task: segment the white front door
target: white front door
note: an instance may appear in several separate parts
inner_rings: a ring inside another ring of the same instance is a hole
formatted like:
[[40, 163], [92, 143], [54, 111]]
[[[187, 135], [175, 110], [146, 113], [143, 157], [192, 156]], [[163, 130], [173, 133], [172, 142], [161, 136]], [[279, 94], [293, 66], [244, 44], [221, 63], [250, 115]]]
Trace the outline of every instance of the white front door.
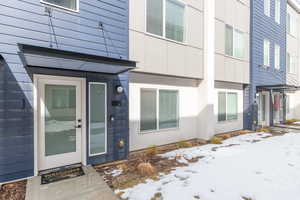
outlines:
[[49, 76], [38, 79], [38, 137], [38, 144], [39, 154], [38, 169], [43, 170], [68, 165], [82, 162], [82, 118], [82, 80], [77, 78], [57, 77], [53, 77]]

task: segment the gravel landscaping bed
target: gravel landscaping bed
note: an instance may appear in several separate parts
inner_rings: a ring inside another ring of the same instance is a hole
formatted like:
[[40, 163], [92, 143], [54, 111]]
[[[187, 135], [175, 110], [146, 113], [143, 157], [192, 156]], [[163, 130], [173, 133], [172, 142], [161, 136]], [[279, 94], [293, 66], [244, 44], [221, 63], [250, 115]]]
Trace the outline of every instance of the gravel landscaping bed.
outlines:
[[20, 181], [12, 183], [5, 184], [1, 186], [0, 187], [0, 200], [25, 200], [26, 190], [26, 186], [27, 182], [25, 179], [24, 181]]

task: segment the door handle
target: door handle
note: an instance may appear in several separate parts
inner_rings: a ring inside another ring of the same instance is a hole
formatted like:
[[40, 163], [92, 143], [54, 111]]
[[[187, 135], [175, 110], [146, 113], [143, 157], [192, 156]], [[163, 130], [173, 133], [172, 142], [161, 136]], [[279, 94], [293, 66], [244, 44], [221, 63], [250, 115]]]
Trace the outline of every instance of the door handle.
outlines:
[[76, 126], [74, 127], [76, 128], [82, 128], [81, 124]]
[[78, 120], [78, 125], [76, 126], [75, 124], [75, 128], [82, 128], [81, 122], [82, 124], [82, 119], [78, 119], [77, 122]]

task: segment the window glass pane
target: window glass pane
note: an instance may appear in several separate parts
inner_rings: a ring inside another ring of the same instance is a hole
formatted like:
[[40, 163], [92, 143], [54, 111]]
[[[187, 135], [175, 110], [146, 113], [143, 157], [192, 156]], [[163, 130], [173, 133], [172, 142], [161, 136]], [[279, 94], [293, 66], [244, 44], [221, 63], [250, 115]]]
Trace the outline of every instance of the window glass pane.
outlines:
[[265, 15], [270, 16], [270, 0], [264, 0], [264, 13]]
[[218, 121], [225, 121], [226, 119], [226, 93], [224, 92], [219, 92], [218, 95]]
[[269, 66], [270, 64], [270, 55], [269, 57], [270, 53], [270, 42], [268, 40], [264, 40], [264, 66]]
[[90, 86], [90, 117], [89, 121], [90, 137], [90, 154], [97, 154], [102, 153], [106, 151], [106, 102], [105, 85], [101, 84], [95, 84], [91, 83]]
[[226, 24], [225, 37], [225, 51], [226, 55], [233, 56], [233, 31], [232, 27], [231, 27], [227, 25]]
[[280, 69], [280, 46], [276, 44], [275, 45], [275, 67], [276, 69]]
[[287, 95], [286, 98], [286, 109], [287, 113], [290, 113], [290, 96]]
[[289, 13], [287, 13], [287, 21], [286, 25], [287, 27], [286, 28], [288, 33], [291, 33], [291, 18]]
[[291, 65], [290, 60], [290, 55], [288, 52], [286, 55], [287, 57], [286, 62], [287, 68], [287, 72], [289, 72], [290, 74], [291, 70], [290, 72], [291, 68], [290, 70], [290, 63]]
[[176, 1], [174, 0], [166, 0], [166, 38], [182, 42], [183, 41], [184, 33], [184, 6]]
[[152, 130], [156, 130], [157, 128], [157, 115], [156, 117], [157, 112], [156, 97], [157, 93], [156, 90], [146, 89], [142, 89], [141, 92], [141, 108], [140, 125], [140, 129], [141, 131]]
[[147, 32], [161, 36], [163, 35], [163, 0], [147, 0]]
[[276, 0], [275, 3], [275, 21], [280, 24], [280, 0]]
[[262, 116], [262, 121], [265, 121], [266, 119], [266, 95], [263, 94], [262, 97], [262, 110], [261, 108]]
[[297, 62], [297, 58], [295, 56], [291, 56], [290, 54], [290, 73], [295, 73], [296, 71]]
[[238, 58], [243, 59], [244, 57], [244, 34], [241, 32], [237, 30], [235, 30], [234, 45], [234, 56]]
[[159, 128], [161, 129], [170, 128], [174, 128], [178, 127], [178, 91], [164, 90], [160, 90], [159, 93]]
[[[76, 151], [76, 130], [75, 126], [76, 122], [76, 86], [60, 85], [46, 85], [45, 88], [45, 151], [45, 156], [48, 156], [60, 154], [74, 152]], [[71, 98], [75, 102], [74, 106], [70, 106], [69, 102]]]
[[237, 118], [237, 109], [238, 105], [237, 107], [238, 102], [237, 99], [237, 93], [228, 93], [227, 96], [227, 120], [236, 120]]
[[77, 0], [42, 0], [45, 2], [53, 4], [59, 6], [70, 9], [75, 10], [77, 10]]

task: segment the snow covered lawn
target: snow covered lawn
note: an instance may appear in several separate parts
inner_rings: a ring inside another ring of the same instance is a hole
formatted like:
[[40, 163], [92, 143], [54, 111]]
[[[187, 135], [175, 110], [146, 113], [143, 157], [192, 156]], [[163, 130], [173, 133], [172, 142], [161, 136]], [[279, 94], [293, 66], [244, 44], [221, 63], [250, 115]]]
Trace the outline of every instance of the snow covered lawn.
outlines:
[[149, 180], [145, 183], [123, 190], [117, 190], [116, 193], [123, 192], [121, 198], [132, 200], [151, 200], [155, 195], [163, 197], [156, 199], [169, 200], [252, 200], [295, 200], [300, 199], [300, 133], [291, 133], [281, 136], [271, 137], [266, 133], [255, 133], [243, 135], [226, 140], [220, 145], [211, 144], [202, 146], [176, 150], [162, 155], [169, 158], [180, 155], [184, 157], [181, 161], [186, 162], [184, 158], [189, 159], [195, 157], [204, 156], [197, 163], [191, 163], [185, 167], [181, 167], [177, 168], [169, 174], [161, 174], [159, 181]]

